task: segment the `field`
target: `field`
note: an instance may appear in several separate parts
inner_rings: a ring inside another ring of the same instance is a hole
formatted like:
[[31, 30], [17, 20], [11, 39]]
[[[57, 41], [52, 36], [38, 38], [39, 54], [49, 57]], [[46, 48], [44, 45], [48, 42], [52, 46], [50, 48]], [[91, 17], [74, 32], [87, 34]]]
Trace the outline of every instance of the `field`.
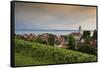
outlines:
[[67, 63], [82, 62], [89, 62], [96, 61], [96, 57], [95, 55], [87, 54], [80, 52], [70, 50], [57, 47], [55, 47], [47, 45], [34, 42], [27, 41], [19, 39], [15, 39], [15, 53], [16, 51], [15, 56], [15, 66], [31, 65], [35, 65], [50, 64], [56, 64]]

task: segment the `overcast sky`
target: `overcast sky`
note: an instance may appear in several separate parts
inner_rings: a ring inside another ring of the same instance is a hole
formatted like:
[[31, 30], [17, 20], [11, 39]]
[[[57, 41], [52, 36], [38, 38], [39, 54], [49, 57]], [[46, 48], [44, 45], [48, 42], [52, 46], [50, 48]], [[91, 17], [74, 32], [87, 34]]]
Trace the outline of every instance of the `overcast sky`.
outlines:
[[31, 3], [24, 3], [20, 2], [22, 3], [17, 2], [15, 5], [15, 29], [18, 30], [31, 30], [29, 29], [33, 30], [46, 29], [50, 30], [48, 29], [64, 30], [78, 30], [78, 27], [81, 26], [82, 26], [82, 29], [85, 30], [92, 30], [96, 29], [96, 7], [92, 7], [80, 6], [62, 5], [48, 4]]

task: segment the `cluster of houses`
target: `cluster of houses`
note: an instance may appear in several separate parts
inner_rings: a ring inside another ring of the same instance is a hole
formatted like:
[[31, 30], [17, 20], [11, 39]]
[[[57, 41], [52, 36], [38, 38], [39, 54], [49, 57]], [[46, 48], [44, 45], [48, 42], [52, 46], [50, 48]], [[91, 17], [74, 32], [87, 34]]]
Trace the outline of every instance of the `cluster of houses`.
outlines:
[[[60, 35], [61, 36], [54, 35], [54, 40], [53, 38], [55, 48], [56, 47], [67, 48], [71, 47], [68, 45], [68, 38], [64, 37], [66, 36]], [[43, 40], [41, 41], [45, 41], [48, 45], [49, 44], [48, 40], [50, 36], [49, 35], [48, 33], [44, 33], [41, 35], [35, 35], [31, 34], [27, 35], [29, 34], [24, 34], [23, 36], [24, 40], [30, 40], [34, 39], [38, 37], [39, 38]], [[80, 38], [82, 37], [82, 32], [83, 32], [80, 26], [79, 28], [79, 32], [74, 32], [69, 34], [71, 35], [75, 38], [76, 42], [76, 45], [83, 44], [85, 42], [84, 39]], [[94, 39], [90, 40], [90, 44], [94, 46], [95, 48], [96, 46], [97, 40], [92, 40]]]

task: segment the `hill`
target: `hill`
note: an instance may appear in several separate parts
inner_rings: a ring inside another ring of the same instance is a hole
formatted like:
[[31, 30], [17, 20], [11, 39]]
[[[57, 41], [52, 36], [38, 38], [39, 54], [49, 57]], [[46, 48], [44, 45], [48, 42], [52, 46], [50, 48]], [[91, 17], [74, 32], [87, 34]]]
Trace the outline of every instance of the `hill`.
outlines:
[[96, 61], [96, 56], [94, 55], [87, 54], [75, 51], [70, 50], [57, 47], [55, 47], [47, 45], [34, 42], [26, 41], [18, 39], [15, 39], [15, 53], [16, 51], [15, 56], [15, 66], [31, 65], [35, 65], [50, 64], [55, 64], [68, 63], [83, 62], [89, 62]]

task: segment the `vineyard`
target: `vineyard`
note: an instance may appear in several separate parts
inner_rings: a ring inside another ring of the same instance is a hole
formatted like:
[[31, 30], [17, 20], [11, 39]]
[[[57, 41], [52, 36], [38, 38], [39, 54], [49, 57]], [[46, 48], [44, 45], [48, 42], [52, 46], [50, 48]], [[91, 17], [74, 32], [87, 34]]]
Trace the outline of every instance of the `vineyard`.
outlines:
[[16, 54], [15, 59], [15, 64], [16, 66], [31, 65], [35, 65], [50, 64], [56, 64], [67, 63], [82, 62], [87, 62], [96, 61], [96, 57], [97, 56], [93, 55], [88, 54], [75, 51], [69, 50], [70, 49], [65, 49], [57, 47], [55, 47], [47, 45], [34, 42], [27, 41], [19, 39], [15, 39], [15, 56]]

